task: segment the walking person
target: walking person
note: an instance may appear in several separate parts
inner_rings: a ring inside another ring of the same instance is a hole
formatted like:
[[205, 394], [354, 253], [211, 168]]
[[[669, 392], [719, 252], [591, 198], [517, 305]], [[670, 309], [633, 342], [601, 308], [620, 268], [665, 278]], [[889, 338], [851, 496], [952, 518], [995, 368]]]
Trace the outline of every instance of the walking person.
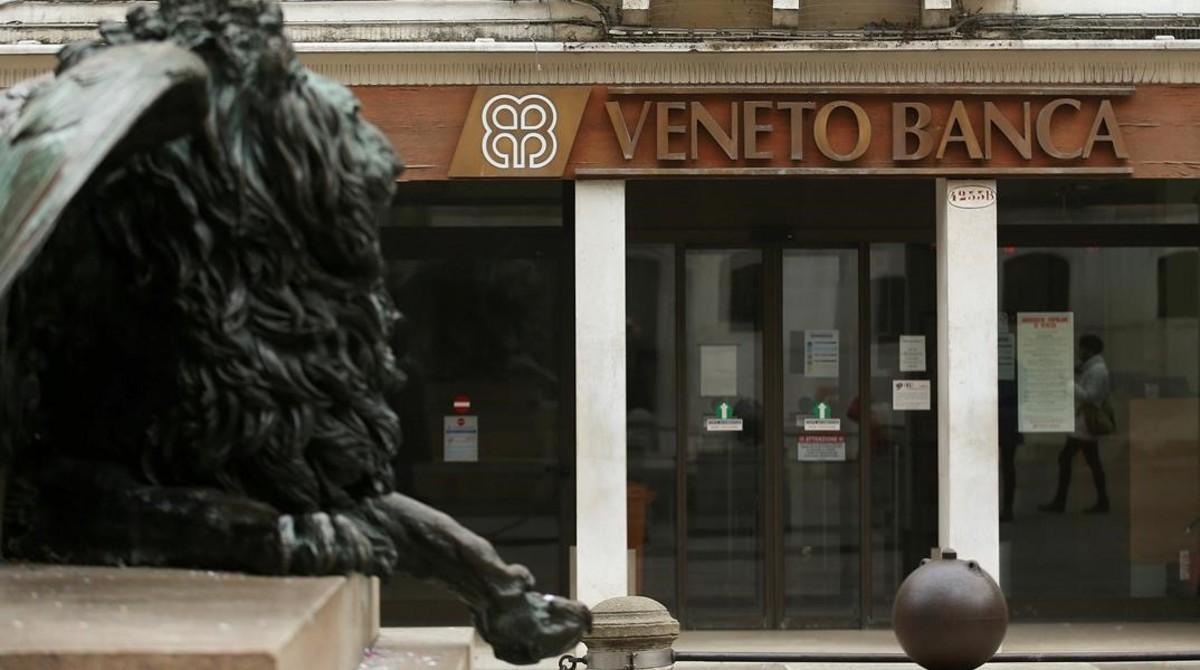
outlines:
[[1111, 407], [1108, 401], [1111, 389], [1108, 369], [1102, 354], [1104, 347], [1102, 340], [1097, 336], [1088, 334], [1079, 338], [1078, 347], [1081, 362], [1077, 368], [1074, 388], [1076, 406], [1075, 429], [1067, 438], [1058, 458], [1059, 468], [1057, 490], [1053, 501], [1038, 507], [1043, 511], [1060, 513], [1064, 511], [1072, 473], [1072, 464], [1077, 453], [1081, 452], [1091, 471], [1097, 498], [1095, 503], [1084, 511], [1090, 514], [1105, 514], [1110, 508], [1105, 475], [1099, 455], [1098, 444], [1099, 437], [1112, 432], [1115, 428]]
[[1000, 522], [1010, 522], [1014, 519], [1013, 511], [1015, 494], [1017, 485], [1015, 459], [1017, 449], [1023, 442], [1023, 435], [1019, 430], [1017, 389], [1015, 380], [999, 380], [999, 410], [998, 414], [999, 424], [1000, 471], [1002, 484], [1002, 498]]

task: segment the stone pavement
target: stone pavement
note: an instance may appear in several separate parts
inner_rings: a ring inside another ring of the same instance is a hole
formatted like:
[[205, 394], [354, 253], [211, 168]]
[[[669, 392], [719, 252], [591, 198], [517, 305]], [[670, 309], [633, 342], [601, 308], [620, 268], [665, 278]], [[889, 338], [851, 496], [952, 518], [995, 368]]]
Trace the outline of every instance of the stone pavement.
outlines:
[[[1012, 624], [1003, 650], [1013, 652], [1064, 651], [1140, 651], [1200, 649], [1200, 621], [1191, 623], [1081, 624]], [[822, 652], [845, 651], [879, 653], [900, 651], [891, 630], [877, 630], [717, 631], [687, 631], [682, 634], [674, 648], [689, 651], [748, 651], [771, 652], [798, 651]], [[679, 670], [920, 670], [918, 666], [909, 664], [849, 664], [733, 663], [717, 664], [696, 662], [676, 664]], [[988, 664], [983, 670], [1200, 670], [1200, 663], [1130, 663], [1107, 664], [1073, 663], [1065, 664], [1025, 663], [1021, 664]], [[515, 667], [496, 661], [485, 644], [476, 640], [473, 646], [471, 670], [510, 670]], [[552, 670], [558, 666], [552, 658], [533, 666], [539, 670]], [[469, 635], [469, 629], [458, 629]]]
[[[774, 663], [739, 664], [680, 663], [675, 666], [678, 670], [922, 670], [919, 666], [911, 664], [781, 664]], [[1099, 665], [1083, 663], [1053, 664], [1039, 663], [1021, 663], [1019, 664], [987, 664], [980, 670], [1145, 670], [1149, 669], [1200, 670], [1200, 663], [1178, 663], [1104, 664]]]
[[[922, 670], [919, 666], [912, 664], [858, 664], [836, 663], [813, 664], [787, 663], [711, 663], [690, 662], [676, 664], [677, 670]], [[1200, 670], [1200, 663], [1177, 663], [1140, 663], [1136, 664], [1122, 663], [1101, 664], [1081, 663], [1050, 664], [1042, 663], [987, 664], [980, 670]], [[473, 670], [510, 670], [519, 666], [507, 665], [476, 652]], [[364, 665], [361, 670], [407, 670], [408, 666]], [[557, 662], [548, 659], [534, 666], [521, 666], [543, 670], [557, 669]], [[453, 669], [461, 666], [444, 666]]]

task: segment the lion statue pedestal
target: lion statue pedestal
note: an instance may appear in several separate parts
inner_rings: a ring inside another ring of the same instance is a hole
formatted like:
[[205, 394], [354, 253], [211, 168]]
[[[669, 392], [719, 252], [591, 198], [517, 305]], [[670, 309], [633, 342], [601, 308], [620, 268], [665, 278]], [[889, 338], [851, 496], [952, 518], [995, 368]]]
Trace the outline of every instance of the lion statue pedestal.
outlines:
[[0, 567], [0, 667], [10, 670], [269, 670], [353, 670], [361, 664], [365, 649], [373, 644], [378, 634], [378, 593], [375, 580], [361, 576], [340, 577], [270, 578], [228, 573], [171, 569], [9, 565]]

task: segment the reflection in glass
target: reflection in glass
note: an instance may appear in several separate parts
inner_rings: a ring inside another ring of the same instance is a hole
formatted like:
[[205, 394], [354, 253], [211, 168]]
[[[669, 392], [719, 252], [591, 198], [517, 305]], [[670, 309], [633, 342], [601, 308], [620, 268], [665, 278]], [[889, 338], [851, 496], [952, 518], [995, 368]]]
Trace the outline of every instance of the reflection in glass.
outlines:
[[1001, 181], [998, 186], [1000, 225], [1138, 225], [1143, 224], [1194, 225], [1200, 221], [1200, 184], [1195, 180], [1146, 180], [1140, 179], [1098, 180], [1080, 180], [1014, 179]]
[[676, 455], [677, 448], [675, 358], [675, 273], [674, 248], [669, 245], [630, 245], [627, 256], [627, 442], [629, 547], [635, 550], [632, 592], [654, 598], [676, 613]]
[[553, 181], [537, 181], [477, 180], [461, 182], [405, 182], [399, 185], [395, 199], [383, 225], [400, 228], [489, 228], [502, 227], [519, 228], [562, 227], [562, 183]]
[[[493, 543], [508, 561], [525, 564], [541, 584], [552, 590], [559, 589], [561, 477], [559, 465], [560, 413], [560, 341], [561, 315], [557, 260], [463, 258], [391, 261], [388, 274], [389, 288], [406, 321], [420, 327], [398, 327], [395, 346], [407, 384], [390, 398], [403, 423], [404, 442], [395, 464], [399, 490], [448, 513]], [[383, 588], [383, 625], [404, 621], [466, 623], [466, 612], [439, 589], [398, 579]], [[444, 420], [457, 418], [453, 401], [461, 396], [470, 400], [469, 415], [478, 417], [477, 455], [462, 462], [448, 461], [444, 443]]]
[[[784, 250], [783, 257], [782, 323], [784, 340], [783, 383], [783, 480], [782, 537], [784, 556], [785, 626], [801, 626], [806, 621], [828, 625], [835, 622], [856, 623], [859, 616], [861, 543], [860, 528], [860, 435], [858, 404], [858, 250]], [[838, 430], [805, 430], [803, 421], [823, 415], [841, 420]]]
[[[1011, 324], [1018, 312], [1052, 308], [1073, 312], [1077, 386], [1086, 387], [1096, 358], [1104, 361], [1116, 429], [1105, 436], [1091, 434], [1078, 416], [1075, 433], [1022, 433], [1005, 468], [1006, 495], [1011, 496], [1011, 523], [1002, 524], [1002, 581], [1018, 617], [1054, 618], [1061, 617], [1145, 618], [1200, 614], [1195, 561], [1200, 552], [1198, 533], [1185, 530], [1200, 516], [1200, 399], [1200, 349], [1194, 247], [1011, 248], [1000, 249], [1001, 303]], [[1062, 287], [1062, 305], [1047, 305], [1028, 289], [1043, 282]], [[1094, 357], [1097, 340], [1104, 350]]]
[[[761, 252], [750, 250], [688, 251], [686, 256], [687, 462], [687, 528], [686, 625], [697, 628], [762, 627], [765, 618], [762, 503], [762, 336], [763, 302], [761, 294], [763, 267]], [[741, 431], [719, 432], [706, 430], [706, 419], [717, 417], [723, 402], [744, 425]]]
[[[894, 411], [890, 388], [895, 379], [929, 379], [936, 384], [937, 370], [935, 255], [932, 246], [920, 244], [879, 244], [870, 246], [871, 319], [870, 498], [872, 557], [872, 598], [871, 623], [889, 622], [895, 593], [903, 579], [915, 569], [937, 543], [937, 452], [936, 387], [932, 393], [930, 411]], [[924, 336], [925, 370], [900, 370], [900, 336]]]

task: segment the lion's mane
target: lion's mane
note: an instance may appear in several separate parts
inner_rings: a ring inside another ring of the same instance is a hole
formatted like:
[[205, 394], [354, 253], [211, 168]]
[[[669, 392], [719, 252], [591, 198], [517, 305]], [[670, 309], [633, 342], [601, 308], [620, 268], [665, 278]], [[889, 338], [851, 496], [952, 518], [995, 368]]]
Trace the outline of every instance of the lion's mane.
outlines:
[[199, 54], [210, 68], [210, 114], [203, 130], [128, 158], [96, 180], [70, 210], [44, 251], [14, 289], [9, 316], [10, 342], [23, 393], [8, 409], [15, 423], [16, 476], [53, 456], [118, 466], [150, 485], [211, 487], [260, 500], [289, 515], [345, 507], [363, 497], [391, 491], [390, 462], [400, 443], [399, 422], [382, 397], [398, 378], [388, 343], [394, 310], [383, 285], [377, 221], [390, 200], [400, 164], [382, 135], [359, 116], [357, 103], [347, 90], [302, 68], [284, 37], [279, 6], [257, 0], [163, 0], [158, 9], [135, 9], [126, 24], [103, 26], [102, 39], [64, 49], [59, 68], [66, 68], [109, 45], [138, 40], [170, 40]]

